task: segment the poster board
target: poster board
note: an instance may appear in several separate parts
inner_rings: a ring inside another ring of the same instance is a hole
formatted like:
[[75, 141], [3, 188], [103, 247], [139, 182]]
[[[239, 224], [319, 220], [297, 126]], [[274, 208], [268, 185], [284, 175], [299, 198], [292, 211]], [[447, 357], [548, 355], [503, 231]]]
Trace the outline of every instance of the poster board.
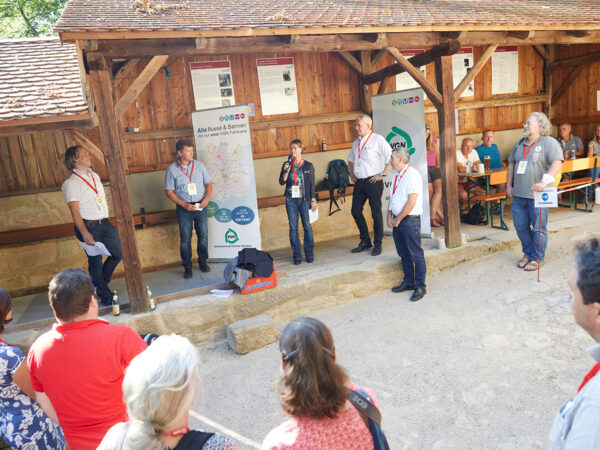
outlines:
[[[400, 91], [415, 88], [420, 88], [420, 86], [416, 80], [407, 72], [402, 72], [404, 73], [397, 74], [395, 79], [396, 83], [396, 91]], [[401, 50], [400, 52], [405, 58], [409, 59], [419, 54], [424, 53], [424, 49], [411, 49], [407, 50]], [[424, 77], [426, 77], [426, 66], [422, 66], [418, 68]], [[425, 93], [423, 98], [426, 98]]]
[[190, 62], [190, 71], [196, 110], [200, 110], [235, 105], [235, 98], [230, 64], [229, 60], [221, 61]]
[[492, 95], [506, 94], [513, 93], [518, 93], [519, 89], [519, 75], [518, 46], [499, 46], [495, 51], [491, 57], [492, 69]]
[[263, 116], [270, 115], [295, 113], [299, 112], [296, 81], [294, 65], [294, 58], [290, 57], [283, 58], [260, 58], [256, 60], [262, 111]]
[[[380, 95], [372, 96], [373, 118], [373, 127], [374, 131], [384, 137], [392, 148], [399, 147], [405, 147], [409, 150], [411, 166], [418, 170], [423, 181], [423, 213], [421, 217], [421, 235], [431, 235], [426, 146], [425, 137], [425, 123], [423, 91], [421, 87], [407, 90]], [[389, 207], [390, 187], [396, 173], [393, 169], [388, 174], [384, 179], [384, 190], [382, 196], [382, 207], [385, 219]], [[386, 220], [384, 220], [384, 230], [391, 233]]]
[[248, 106], [240, 105], [192, 112], [192, 122], [198, 157], [206, 167], [213, 181], [213, 192], [208, 207], [208, 246], [209, 258], [213, 260], [229, 260], [237, 256], [238, 251], [248, 247], [261, 248], [261, 243], [253, 159], [248, 114]]
[[[473, 60], [473, 48], [461, 48], [457, 53], [452, 55], [453, 79], [453, 84], [455, 89], [472, 68], [474, 63]], [[474, 81], [472, 81], [463, 92], [460, 97], [470, 97], [474, 96]]]

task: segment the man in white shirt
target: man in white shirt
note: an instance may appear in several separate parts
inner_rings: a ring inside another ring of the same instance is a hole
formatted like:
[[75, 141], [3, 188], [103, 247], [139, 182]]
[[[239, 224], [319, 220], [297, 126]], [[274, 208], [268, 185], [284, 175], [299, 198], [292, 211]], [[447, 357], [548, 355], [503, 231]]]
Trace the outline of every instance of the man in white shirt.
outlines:
[[574, 263], [570, 272], [568, 281], [572, 302], [572, 311], [576, 322], [583, 329], [596, 341], [596, 345], [590, 347], [586, 350], [597, 362], [584, 378], [578, 389], [578, 393], [559, 408], [550, 434], [548, 449], [600, 449], [600, 377], [598, 373], [600, 369], [600, 242], [596, 237], [588, 241], [578, 244]]
[[[459, 174], [464, 173], [472, 173], [476, 172], [481, 164], [478, 153], [474, 149], [474, 143], [472, 138], [464, 138], [461, 144], [461, 148], [457, 150], [457, 171]], [[467, 185], [467, 177], [458, 177], [458, 190], [459, 200], [461, 204], [461, 210], [466, 210], [468, 202]], [[479, 186], [473, 186], [470, 191], [472, 196], [479, 195], [485, 195], [485, 191]]]
[[354, 184], [351, 213], [359, 230], [360, 244], [350, 252], [357, 253], [372, 247], [368, 229], [363, 213], [363, 207], [368, 198], [374, 224], [373, 256], [380, 255], [382, 250], [383, 228], [383, 220], [381, 198], [383, 190], [383, 179], [390, 169], [390, 161], [391, 147], [384, 137], [375, 133], [371, 130], [372, 120], [368, 115], [360, 115], [355, 122], [355, 128], [359, 136], [353, 144], [352, 149], [348, 157], [348, 165], [351, 179]]
[[392, 288], [392, 292], [397, 293], [413, 290], [410, 300], [417, 301], [423, 298], [426, 293], [425, 279], [426, 275], [426, 264], [423, 250], [421, 246], [421, 221], [420, 217], [423, 212], [422, 202], [423, 192], [422, 178], [418, 171], [409, 165], [410, 157], [407, 149], [401, 148], [392, 150], [391, 157], [391, 166], [397, 172], [390, 186], [390, 199], [387, 220], [388, 227], [393, 228], [393, 236], [397, 251], [401, 259], [404, 275], [404, 280], [400, 285]]
[[73, 219], [76, 236], [80, 241], [92, 246], [97, 242], [103, 243], [111, 255], [102, 263], [102, 255], [88, 256], [88, 269], [98, 296], [105, 307], [111, 305], [112, 299], [112, 294], [108, 284], [115, 269], [123, 257], [118, 234], [108, 218], [109, 214], [106, 198], [102, 183], [98, 175], [91, 170], [92, 162], [90, 152], [79, 146], [73, 146], [66, 149], [64, 162], [68, 170], [72, 172], [71, 176], [63, 183], [62, 188]]

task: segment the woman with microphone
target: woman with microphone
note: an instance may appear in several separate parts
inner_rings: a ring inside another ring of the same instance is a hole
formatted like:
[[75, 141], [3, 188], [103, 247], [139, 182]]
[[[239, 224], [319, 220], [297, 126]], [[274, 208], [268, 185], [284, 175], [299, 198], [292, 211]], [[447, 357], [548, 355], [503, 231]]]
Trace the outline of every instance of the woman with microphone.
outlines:
[[302, 260], [302, 254], [300, 241], [298, 233], [298, 218], [300, 217], [304, 231], [304, 252], [307, 263], [312, 263], [314, 259], [314, 245], [313, 234], [309, 218], [309, 209], [314, 211], [318, 208], [315, 195], [314, 167], [310, 162], [303, 160], [302, 155], [304, 147], [300, 140], [293, 140], [290, 144], [290, 155], [282, 167], [279, 179], [280, 185], [286, 185], [284, 194], [286, 198], [286, 207], [289, 223], [289, 234], [293, 255], [293, 261], [297, 266]]

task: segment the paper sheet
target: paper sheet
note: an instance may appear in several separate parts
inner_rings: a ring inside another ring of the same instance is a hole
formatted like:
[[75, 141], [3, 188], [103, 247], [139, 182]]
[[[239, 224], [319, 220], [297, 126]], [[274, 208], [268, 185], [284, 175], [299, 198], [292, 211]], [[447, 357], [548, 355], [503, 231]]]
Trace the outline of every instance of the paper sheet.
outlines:
[[89, 245], [84, 242], [79, 241], [81, 245], [85, 251], [88, 256], [96, 256], [101, 255], [109, 257], [112, 255], [107, 249], [105, 245], [101, 242], [96, 241], [95, 245]]
[[319, 216], [318, 212], [318, 208], [313, 211], [312, 209], [309, 209], [309, 220], [311, 224], [316, 221], [318, 220]]
[[233, 292], [233, 290], [228, 290], [214, 289], [209, 292], [214, 296], [222, 298], [226, 298], [230, 296]]

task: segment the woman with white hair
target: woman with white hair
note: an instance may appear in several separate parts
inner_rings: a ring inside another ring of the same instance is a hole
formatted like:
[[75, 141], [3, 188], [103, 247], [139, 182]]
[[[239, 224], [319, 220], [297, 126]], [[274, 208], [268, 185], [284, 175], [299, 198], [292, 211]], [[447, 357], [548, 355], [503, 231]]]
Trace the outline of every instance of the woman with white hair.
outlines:
[[133, 359], [126, 371], [123, 383], [123, 393], [129, 416], [129, 422], [116, 424], [107, 433], [98, 449], [103, 450], [115, 449], [132, 450], [136, 449], [150, 450], [177, 449], [234, 450], [238, 447], [226, 436], [189, 429], [189, 411], [197, 391], [201, 386], [198, 352], [188, 339], [175, 335], [158, 337], [148, 348]]

